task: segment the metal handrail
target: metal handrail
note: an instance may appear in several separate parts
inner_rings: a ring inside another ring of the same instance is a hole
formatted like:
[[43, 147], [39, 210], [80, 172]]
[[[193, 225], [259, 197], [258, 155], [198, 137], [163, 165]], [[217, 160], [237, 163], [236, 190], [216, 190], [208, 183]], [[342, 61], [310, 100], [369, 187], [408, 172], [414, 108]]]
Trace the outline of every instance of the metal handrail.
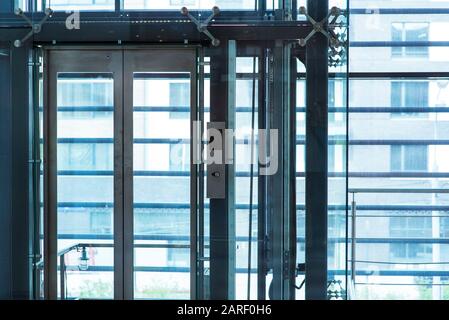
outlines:
[[[68, 247], [58, 252], [57, 257], [59, 258], [60, 284], [60, 296], [61, 300], [66, 299], [66, 278], [67, 266], [65, 262], [65, 255], [75, 250], [83, 249], [88, 248], [113, 248], [115, 244], [109, 243], [79, 243]], [[159, 248], [166, 249], [164, 248], [181, 249], [188, 249], [191, 245], [171, 244], [135, 244], [134, 247], [137, 248]], [[40, 271], [44, 266], [44, 260], [40, 260], [36, 265], [37, 270]], [[40, 278], [39, 281], [40, 284]]]
[[390, 188], [350, 188], [349, 190], [348, 188], [348, 193], [356, 194], [361, 193], [396, 193], [401, 194], [399, 193], [410, 194], [416, 193], [435, 194], [442, 193], [449, 194], [449, 189], [445, 188]]
[[431, 263], [398, 263], [379, 261], [367, 261], [357, 260], [356, 255], [357, 233], [356, 225], [357, 221], [357, 205], [355, 197], [356, 194], [432, 194], [449, 194], [449, 189], [445, 188], [374, 188], [349, 188], [347, 193], [352, 194], [351, 209], [351, 259], [347, 258], [351, 266], [351, 273], [350, 290], [347, 292], [355, 295], [355, 287], [357, 284], [356, 279], [357, 271], [356, 266], [357, 262], [361, 263], [394, 264], [419, 265], [420, 264], [436, 264], [440, 265], [445, 264], [449, 264], [449, 262]]

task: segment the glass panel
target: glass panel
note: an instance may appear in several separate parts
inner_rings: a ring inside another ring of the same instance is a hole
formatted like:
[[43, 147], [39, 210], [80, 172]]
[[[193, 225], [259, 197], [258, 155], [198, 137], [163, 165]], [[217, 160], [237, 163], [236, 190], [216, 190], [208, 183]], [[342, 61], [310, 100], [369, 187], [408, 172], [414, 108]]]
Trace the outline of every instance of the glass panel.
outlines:
[[113, 78], [112, 74], [58, 73], [57, 85], [58, 125], [57, 129], [58, 147], [57, 155], [58, 175], [58, 252], [67, 251], [63, 256], [66, 270], [66, 298], [113, 298], [113, 208], [114, 204], [113, 193], [114, 182], [113, 175], [113, 117], [114, 105]]
[[37, 3], [38, 3], [37, 8], [38, 10], [42, 10], [46, 8], [50, 8], [55, 11], [78, 10], [101, 11], [108, 11], [115, 10], [115, 0], [42, 0], [38, 0]]
[[331, 73], [331, 77], [329, 81], [329, 109], [328, 122], [329, 128], [328, 139], [329, 143], [328, 150], [328, 172], [329, 176], [328, 185], [328, 299], [347, 299], [348, 284], [347, 258], [347, 225], [347, 182], [346, 178], [347, 170], [347, 87], [347, 65], [344, 64], [334, 68], [336, 73]]
[[134, 294], [136, 299], [190, 299], [190, 139], [190, 73], [135, 73], [133, 82], [134, 124], [134, 262]]
[[256, 7], [257, 0], [124, 0], [124, 9], [127, 10], [131, 9], [133, 10], [137, 9], [152, 10], [179, 10], [184, 6], [191, 10], [209, 10], [215, 6], [218, 6], [222, 10], [254, 10]]
[[[298, 68], [297, 69], [298, 73], [301, 73], [296, 82], [296, 105], [297, 109], [296, 114], [296, 192], [296, 202], [297, 212], [296, 227], [297, 239], [296, 256], [297, 263], [305, 263], [305, 145], [305, 119], [306, 97], [306, 84], [304, 76], [305, 66], [298, 59], [297, 61]], [[305, 289], [304, 286], [300, 290], [296, 290], [296, 300], [305, 300]], [[305, 276], [303, 272], [295, 279], [298, 287], [305, 280]]]
[[[396, 1], [351, 1], [351, 71], [371, 73], [368, 79], [356, 77], [351, 80], [350, 93], [350, 145], [349, 154], [350, 176], [350, 188], [375, 189], [370, 192], [360, 192], [354, 195], [357, 207], [356, 286], [357, 298], [366, 299], [447, 299], [448, 274], [447, 215], [449, 169], [446, 164], [449, 132], [445, 129], [448, 119], [447, 70], [448, 35], [443, 30], [447, 29], [449, 1], [445, 0], [438, 1], [422, 0]], [[399, 73], [375, 76], [377, 72]]]
[[[257, 152], [258, 108], [258, 57], [237, 57], [236, 62], [237, 79], [236, 84], [236, 95], [235, 132], [236, 141], [235, 162], [236, 180], [235, 184], [236, 210], [236, 276], [235, 299], [240, 300], [257, 299], [257, 277], [258, 215], [258, 160]], [[251, 190], [251, 143], [253, 143], [253, 163], [252, 170], [253, 174]], [[250, 295], [248, 298], [248, 277], [250, 277]], [[253, 129], [253, 106], [254, 108], [254, 132]]]

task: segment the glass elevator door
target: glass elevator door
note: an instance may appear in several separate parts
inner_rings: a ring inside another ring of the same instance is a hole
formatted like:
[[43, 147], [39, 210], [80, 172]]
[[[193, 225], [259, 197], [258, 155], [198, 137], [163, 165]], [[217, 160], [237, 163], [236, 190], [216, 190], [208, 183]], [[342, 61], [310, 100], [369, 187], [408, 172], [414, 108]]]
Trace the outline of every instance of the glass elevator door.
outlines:
[[196, 120], [196, 48], [174, 48], [166, 49], [154, 48], [148, 49], [101, 49], [97, 50], [52, 48], [45, 51], [44, 106], [44, 260], [44, 296], [49, 299], [187, 299], [195, 297], [196, 269], [196, 251], [197, 169], [191, 158], [192, 123]]

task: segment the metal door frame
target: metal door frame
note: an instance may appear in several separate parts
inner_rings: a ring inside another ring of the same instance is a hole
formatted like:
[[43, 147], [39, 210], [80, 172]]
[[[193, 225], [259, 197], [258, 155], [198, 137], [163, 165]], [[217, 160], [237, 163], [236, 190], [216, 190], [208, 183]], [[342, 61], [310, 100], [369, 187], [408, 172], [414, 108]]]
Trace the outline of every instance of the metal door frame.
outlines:
[[[190, 73], [190, 102], [191, 106], [190, 115], [190, 137], [192, 142], [193, 132], [193, 122], [198, 120], [197, 103], [197, 53], [195, 48], [187, 47], [170, 48], [164, 47], [155, 47], [151, 49], [132, 49], [123, 51], [124, 91], [124, 116], [123, 120], [124, 152], [124, 215], [123, 219], [124, 233], [124, 299], [134, 299], [134, 264], [133, 197], [133, 81], [133, 72], [149, 72], [160, 73], [181, 72]], [[198, 191], [197, 187], [198, 175], [198, 164], [194, 164], [194, 143], [190, 143], [190, 295], [191, 299], [196, 299], [197, 295], [196, 285], [197, 277], [198, 250], [197, 243]]]
[[120, 260], [120, 240], [117, 233], [120, 228], [120, 217], [123, 207], [121, 194], [123, 186], [121, 182], [123, 175], [121, 166], [122, 160], [121, 118], [123, 114], [121, 52], [114, 50], [59, 50], [52, 49], [44, 51], [44, 260], [44, 299], [58, 299], [57, 286], [57, 256], [58, 252], [57, 235], [57, 153], [57, 79], [58, 73], [90, 72], [95, 73], [112, 73], [114, 82], [114, 297], [120, 297], [118, 288], [116, 283], [122, 281], [120, 276], [123, 265]]
[[[114, 246], [114, 299], [134, 299], [134, 288], [133, 177], [133, 72], [188, 72], [191, 76], [191, 119], [190, 137], [194, 136], [192, 122], [198, 120], [197, 92], [197, 50], [193, 47], [159, 47], [72, 47], [66, 46], [56, 47], [44, 47], [44, 110], [43, 114], [44, 130], [44, 257], [44, 299], [58, 300], [58, 284], [57, 205], [57, 79], [58, 73], [85, 72], [113, 74], [114, 86], [114, 210], [113, 214], [114, 224], [113, 232]], [[198, 199], [198, 165], [193, 162], [193, 142], [190, 146], [191, 169], [190, 174], [190, 285], [191, 299], [197, 299], [197, 265], [198, 261], [197, 228], [197, 211], [202, 199]]]

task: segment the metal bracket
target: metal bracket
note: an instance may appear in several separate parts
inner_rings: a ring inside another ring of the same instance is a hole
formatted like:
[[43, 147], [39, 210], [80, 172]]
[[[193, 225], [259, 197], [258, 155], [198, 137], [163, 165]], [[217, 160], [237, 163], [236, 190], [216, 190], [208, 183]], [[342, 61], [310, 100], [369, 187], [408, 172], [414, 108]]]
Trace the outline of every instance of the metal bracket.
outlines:
[[333, 36], [332, 32], [331, 32], [326, 28], [325, 24], [328, 23], [330, 16], [334, 16], [331, 23], [332, 25], [341, 14], [341, 10], [336, 7], [332, 7], [328, 14], [324, 19], [319, 22], [315, 21], [307, 12], [307, 10], [303, 5], [299, 9], [299, 13], [305, 15], [307, 19], [313, 26], [313, 30], [309, 33], [307, 37], [303, 39], [299, 39], [299, 44], [304, 47], [310, 39], [317, 33], [321, 33], [327, 37], [330, 41], [332, 45], [339, 45], [339, 40]]
[[201, 22], [193, 16], [190, 13], [187, 7], [185, 7], [181, 8], [181, 14], [188, 17], [196, 26], [198, 31], [205, 34], [211, 41], [213, 46], [217, 47], [220, 45], [220, 41], [213, 36], [209, 31], [207, 28], [212, 20], [220, 13], [220, 11], [219, 7], [215, 6], [212, 9], [212, 14], [203, 22]]
[[19, 47], [21, 47], [23, 43], [27, 40], [33, 35], [41, 32], [42, 28], [42, 26], [51, 16], [53, 12], [50, 8], [45, 9], [45, 15], [40, 22], [36, 23], [33, 23], [24, 13], [22, 9], [19, 8], [14, 11], [16, 15], [21, 17], [28, 23], [31, 28], [31, 30], [23, 39], [14, 41], [14, 46], [18, 48]]
[[[344, 16], [344, 12], [337, 7], [332, 7], [326, 17], [319, 22], [315, 21], [307, 12], [306, 8], [303, 6], [299, 8], [299, 13], [306, 16], [307, 20], [313, 25], [313, 29], [305, 39], [299, 39], [299, 45], [304, 47], [307, 43], [316, 33], [321, 33], [327, 37], [330, 43], [329, 53], [329, 66], [338, 66], [344, 63], [346, 55], [347, 37], [347, 31], [339, 32], [338, 33], [337, 28], [345, 28], [344, 23], [338, 23], [337, 20], [342, 16]], [[327, 28], [325, 27], [327, 22]]]

